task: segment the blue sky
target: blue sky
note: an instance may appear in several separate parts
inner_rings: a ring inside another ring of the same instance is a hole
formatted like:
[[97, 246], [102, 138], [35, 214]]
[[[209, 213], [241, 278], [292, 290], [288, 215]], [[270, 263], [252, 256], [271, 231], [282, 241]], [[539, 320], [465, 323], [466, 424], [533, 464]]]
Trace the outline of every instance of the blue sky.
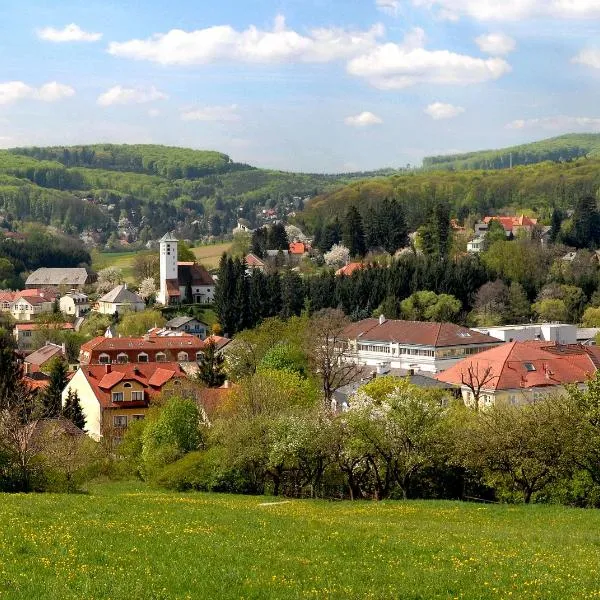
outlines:
[[315, 0], [144, 0], [1, 0], [0, 17], [0, 147], [101, 142], [162, 143], [227, 152], [233, 159], [260, 166], [301, 171], [332, 172], [418, 164], [425, 155], [511, 145], [573, 131], [600, 131], [600, 0]]

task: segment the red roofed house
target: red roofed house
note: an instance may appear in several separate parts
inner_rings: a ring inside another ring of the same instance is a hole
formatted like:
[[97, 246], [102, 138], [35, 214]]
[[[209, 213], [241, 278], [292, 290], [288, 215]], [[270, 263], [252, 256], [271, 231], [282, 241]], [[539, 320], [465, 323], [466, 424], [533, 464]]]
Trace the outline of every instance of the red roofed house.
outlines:
[[265, 262], [253, 253], [249, 253], [245, 258], [245, 263], [249, 269], [254, 269], [259, 270], [264, 272], [266, 266]]
[[355, 352], [356, 362], [363, 365], [420, 371], [437, 373], [449, 368], [467, 356], [478, 353], [501, 344], [499, 339], [450, 323], [419, 322], [415, 321], [388, 320], [382, 315], [377, 319], [373, 318], [365, 319], [350, 325], [344, 330], [344, 338], [348, 338], [349, 347]]
[[524, 215], [518, 216], [488, 216], [484, 218], [484, 223], [488, 225], [493, 220], [500, 222], [506, 232], [507, 236], [511, 234], [516, 235], [520, 230], [524, 230], [530, 232], [537, 223], [537, 219], [531, 218]]
[[289, 244], [289, 255], [295, 255], [302, 256], [310, 251], [310, 247], [303, 242], [296, 241]]
[[159, 243], [160, 287], [157, 297], [157, 302], [164, 305], [182, 303], [198, 303], [202, 304], [211, 303], [214, 299], [214, 291], [215, 283], [212, 277], [204, 267], [194, 262], [178, 262], [178, 240], [171, 234], [165, 234]]
[[335, 272], [335, 276], [349, 276], [353, 274], [353, 273], [357, 271], [365, 268], [365, 264], [358, 262], [351, 262], [346, 265]]
[[54, 302], [56, 298], [55, 294], [46, 290], [38, 289], [30, 289], [16, 292], [12, 303], [10, 307], [11, 314], [16, 321], [32, 321], [37, 316], [43, 313], [52, 312]]
[[437, 376], [437, 380], [461, 386], [463, 399], [467, 405], [473, 405], [478, 395], [480, 407], [489, 406], [497, 402], [516, 404], [538, 400], [567, 384], [584, 384], [596, 371], [600, 362], [600, 347], [571, 344], [565, 345], [544, 341], [526, 341], [524, 342], [510, 342], [463, 360]]
[[21, 351], [32, 351], [36, 349], [34, 343], [36, 331], [47, 329], [68, 330], [74, 330], [74, 325], [71, 323], [53, 323], [42, 324], [38, 323], [17, 323], [14, 328], [13, 332], [17, 344], [17, 348]]
[[129, 424], [134, 421], [143, 419], [153, 398], [160, 393], [164, 385], [173, 379], [185, 377], [185, 373], [177, 363], [164, 363], [159, 366], [155, 364], [143, 364], [91, 365], [81, 366], [64, 390], [62, 396], [64, 405], [69, 391], [77, 392], [86, 421], [86, 431], [96, 439], [105, 436], [110, 436], [112, 440], [118, 442]]
[[83, 344], [80, 350], [79, 361], [81, 365], [96, 364], [156, 363], [175, 362], [181, 363], [196, 362], [201, 358], [204, 342], [194, 335], [184, 334], [165, 336], [149, 334], [142, 337], [123, 337], [117, 338], [97, 337]]

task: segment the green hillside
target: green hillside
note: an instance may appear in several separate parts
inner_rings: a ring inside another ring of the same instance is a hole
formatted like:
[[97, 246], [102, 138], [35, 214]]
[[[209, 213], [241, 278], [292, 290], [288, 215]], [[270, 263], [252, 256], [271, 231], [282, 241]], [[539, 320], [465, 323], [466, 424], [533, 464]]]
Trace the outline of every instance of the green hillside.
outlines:
[[326, 599], [450, 599], [481, 600], [504, 598], [584, 599], [598, 595], [599, 534], [600, 512], [553, 506], [485, 505], [443, 501], [332, 502], [232, 495], [164, 493], [138, 484], [93, 485], [89, 494], [62, 494], [0, 495], [0, 597], [8, 599], [64, 600], [85, 598], [106, 599], [266, 599], [303, 598]]
[[559, 162], [568, 161], [583, 157], [600, 157], [600, 134], [568, 134], [535, 142], [501, 149], [477, 151], [466, 153], [424, 157], [423, 162], [423, 168], [427, 170], [504, 169], [514, 166], [534, 164], [546, 161]]

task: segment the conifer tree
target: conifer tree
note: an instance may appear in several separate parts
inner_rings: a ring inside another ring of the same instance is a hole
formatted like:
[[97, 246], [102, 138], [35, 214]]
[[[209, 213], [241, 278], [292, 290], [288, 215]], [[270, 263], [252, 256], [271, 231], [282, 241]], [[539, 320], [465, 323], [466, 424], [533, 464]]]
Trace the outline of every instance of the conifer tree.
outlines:
[[358, 210], [355, 206], [350, 206], [345, 218], [342, 229], [342, 239], [343, 245], [349, 249], [351, 256], [355, 256], [360, 257], [364, 256], [366, 252], [365, 241], [362, 219]]
[[225, 374], [223, 373], [224, 359], [222, 355], [217, 352], [215, 341], [210, 339], [206, 344], [203, 352], [203, 356], [199, 366], [198, 378], [209, 387], [219, 387], [225, 382]]
[[49, 373], [50, 379], [49, 383], [42, 396], [42, 416], [45, 418], [54, 418], [59, 416], [62, 411], [62, 393], [68, 383], [68, 367], [66, 362], [61, 358], [54, 360]]
[[86, 420], [81, 406], [79, 397], [76, 391], [70, 389], [65, 400], [65, 405], [62, 411], [62, 416], [69, 420], [80, 429], [85, 430]]

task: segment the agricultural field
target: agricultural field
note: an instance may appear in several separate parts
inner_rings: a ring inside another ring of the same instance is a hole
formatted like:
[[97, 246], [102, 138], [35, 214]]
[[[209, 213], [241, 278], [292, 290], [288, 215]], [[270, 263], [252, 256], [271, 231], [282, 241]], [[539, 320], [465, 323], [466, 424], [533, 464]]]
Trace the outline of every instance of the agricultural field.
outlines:
[[135, 482], [91, 486], [88, 495], [0, 495], [0, 599], [101, 599], [312, 598], [435, 599], [542, 598], [547, 599], [588, 598], [600, 596], [600, 512], [551, 506], [485, 505], [435, 501], [333, 502], [194, 493], [186, 494], [155, 491]]
[[208, 269], [217, 268], [222, 254], [230, 251], [232, 244], [232, 242], [218, 244], [206, 245], [193, 248], [192, 249], [198, 261]]
[[118, 268], [122, 270], [125, 280], [129, 283], [135, 283], [136, 279], [133, 266], [134, 261], [136, 254], [135, 252], [100, 252], [95, 250], [91, 253], [92, 259], [92, 269], [97, 272], [105, 268], [110, 266]]

